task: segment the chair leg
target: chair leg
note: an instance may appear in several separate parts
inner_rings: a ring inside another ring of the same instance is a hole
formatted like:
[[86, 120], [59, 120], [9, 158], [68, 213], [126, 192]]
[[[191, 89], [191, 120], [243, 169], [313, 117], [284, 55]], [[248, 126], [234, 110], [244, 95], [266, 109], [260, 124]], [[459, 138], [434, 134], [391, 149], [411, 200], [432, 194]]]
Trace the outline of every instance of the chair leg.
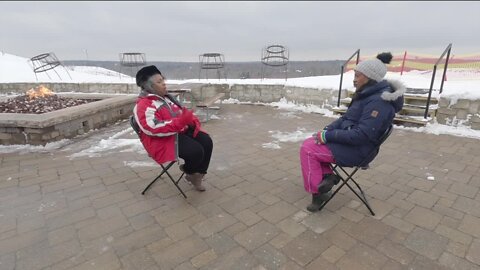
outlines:
[[[323, 209], [328, 202], [339, 192], [341, 188], [345, 185], [359, 198], [368, 209], [372, 216], [375, 216], [375, 214], [368, 202], [366, 198], [365, 194], [361, 188], [356, 181], [352, 178], [355, 173], [357, 172], [358, 168], [356, 168], [353, 172], [349, 174], [341, 167], [340, 168], [347, 176], [347, 178], [342, 177], [340, 173], [338, 172], [337, 167], [339, 166], [336, 166], [332, 168], [335, 173], [339, 176], [342, 181], [342, 183], [335, 191], [332, 195], [327, 201], [323, 202], [319, 209], [319, 211]], [[362, 194], [360, 194], [351, 187], [348, 183], [349, 180], [353, 181], [361, 193]]]
[[167, 174], [167, 175], [179, 191], [180, 191], [184, 198], [187, 198], [186, 194], [183, 191], [179, 186], [178, 184], [183, 176], [184, 174], [184, 172], [183, 171], [181, 175], [176, 182], [174, 179], [168, 171], [170, 168], [175, 163], [174, 161], [165, 166], [162, 164], [161, 163], [162, 171], [147, 187], [143, 190], [141, 194], [144, 195], [147, 190], [159, 179], [160, 179], [163, 174]]

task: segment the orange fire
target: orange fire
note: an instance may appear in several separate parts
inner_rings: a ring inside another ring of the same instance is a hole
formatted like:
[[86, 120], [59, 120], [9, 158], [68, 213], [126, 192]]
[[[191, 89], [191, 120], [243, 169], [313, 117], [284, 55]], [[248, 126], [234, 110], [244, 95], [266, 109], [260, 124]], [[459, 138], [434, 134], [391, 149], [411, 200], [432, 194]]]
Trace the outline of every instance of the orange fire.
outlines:
[[49, 96], [54, 95], [54, 93], [43, 85], [41, 85], [27, 91], [26, 94], [30, 99], [41, 98]]

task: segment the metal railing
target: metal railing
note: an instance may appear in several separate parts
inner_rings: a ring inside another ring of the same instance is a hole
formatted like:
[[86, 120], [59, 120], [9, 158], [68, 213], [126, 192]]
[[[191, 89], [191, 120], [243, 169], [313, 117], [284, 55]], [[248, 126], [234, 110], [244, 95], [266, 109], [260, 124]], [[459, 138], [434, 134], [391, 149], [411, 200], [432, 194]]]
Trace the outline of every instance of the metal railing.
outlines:
[[429, 92], [426, 106], [425, 110], [424, 119], [427, 119], [430, 102], [432, 92], [437, 68], [438, 65], [445, 55], [446, 54], [447, 54], [446, 58], [445, 63], [443, 74], [439, 91], [440, 95], [442, 93], [447, 69], [451, 51], [452, 45], [452, 43], [450, 43], [438, 59], [433, 68], [432, 77]]
[[357, 55], [356, 62], [357, 66], [358, 65], [360, 57], [360, 49], [359, 49], [342, 64], [341, 69], [340, 83], [338, 96], [337, 107], [341, 106], [340, 105], [341, 93], [342, 89], [343, 75], [345, 67], [347, 66], [349, 61], [356, 55]]

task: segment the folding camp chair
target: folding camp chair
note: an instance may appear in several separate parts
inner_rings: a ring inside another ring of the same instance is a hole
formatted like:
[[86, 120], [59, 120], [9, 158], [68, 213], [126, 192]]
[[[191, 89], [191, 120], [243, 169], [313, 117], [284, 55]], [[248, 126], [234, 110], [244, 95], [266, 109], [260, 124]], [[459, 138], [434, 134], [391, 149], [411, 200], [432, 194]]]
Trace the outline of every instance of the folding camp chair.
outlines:
[[[349, 167], [354, 169], [350, 174], [345, 169], [345, 168], [336, 164], [335, 165], [329, 164], [335, 174], [339, 177], [342, 182], [342, 184], [335, 190], [330, 198], [322, 203], [319, 209], [319, 211], [324, 208], [327, 203], [339, 192], [345, 184], [364, 204], [368, 209], [370, 211], [371, 215], [376, 216], [372, 209], [367, 200], [365, 194], [357, 182], [352, 178], [359, 169], [365, 170], [369, 168], [369, 164], [367, 162], [377, 155], [381, 146], [385, 140], [389, 137], [393, 130], [393, 125], [390, 125], [382, 136], [380, 137], [379, 142], [375, 148], [366, 159], [357, 166]], [[352, 181], [357, 187], [360, 192], [360, 194], [347, 182]], [[346, 175], [343, 178], [338, 169], [340, 169]]]
[[[178, 184], [182, 178], [184, 174], [184, 171], [176, 181], [168, 171], [174, 164], [177, 161], [172, 161], [167, 164], [167, 165], [159, 164], [162, 168], [162, 172], [145, 188], [141, 194], [144, 195], [147, 190], [159, 179], [160, 179], [163, 174], [166, 174], [181, 193], [184, 197], [184, 198], [188, 198], [184, 192], [180, 187]], [[130, 125], [131, 125], [133, 129], [139, 137], [140, 139], [140, 132], [141, 132], [140, 128], [133, 115], [131, 116], [130, 117]]]

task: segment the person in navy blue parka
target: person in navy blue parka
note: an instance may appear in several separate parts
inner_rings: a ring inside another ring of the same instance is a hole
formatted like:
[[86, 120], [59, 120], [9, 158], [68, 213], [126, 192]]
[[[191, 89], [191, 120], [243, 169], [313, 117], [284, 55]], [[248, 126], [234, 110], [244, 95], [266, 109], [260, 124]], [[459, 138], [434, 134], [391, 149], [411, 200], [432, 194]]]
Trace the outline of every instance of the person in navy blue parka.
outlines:
[[339, 180], [338, 176], [334, 175], [328, 165], [333, 162], [341, 166], [358, 166], [368, 164], [374, 157], [361, 164], [375, 148], [378, 144], [380, 138], [392, 123], [396, 113], [403, 108], [403, 95], [406, 87], [399, 81], [393, 80], [384, 80], [387, 70], [386, 64], [390, 63], [392, 57], [391, 53], [381, 53], [374, 59], [363, 61], [355, 67], [354, 84], [356, 91], [345, 114], [308, 139], [304, 141], [300, 150], [300, 156], [305, 188], [307, 192], [312, 193], [312, 204], [306, 208], [310, 211], [317, 211], [322, 201], [329, 198], [325, 196]]

